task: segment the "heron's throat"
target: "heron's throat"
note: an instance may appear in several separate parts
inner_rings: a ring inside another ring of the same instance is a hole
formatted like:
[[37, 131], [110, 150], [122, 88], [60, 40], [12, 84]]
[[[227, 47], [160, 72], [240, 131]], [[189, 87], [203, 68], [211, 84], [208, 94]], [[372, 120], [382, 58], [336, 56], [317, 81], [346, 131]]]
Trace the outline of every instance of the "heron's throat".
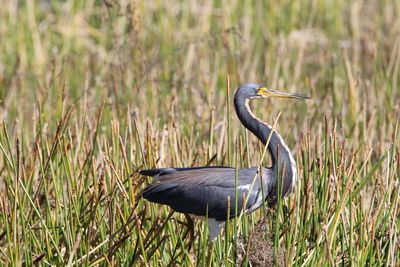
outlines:
[[[271, 136], [268, 145], [268, 149], [272, 159], [272, 168], [275, 178], [281, 177], [282, 185], [282, 196], [286, 195], [290, 190], [296, 179], [297, 170], [296, 169], [296, 164], [289, 149], [279, 134], [276, 130], [272, 131], [272, 127], [259, 119], [251, 112], [249, 104], [250, 98], [242, 97], [239, 93], [235, 95], [234, 103], [236, 112], [239, 119], [245, 127], [249, 130], [265, 145], [267, 144], [270, 134]], [[276, 189], [271, 192], [276, 195]]]

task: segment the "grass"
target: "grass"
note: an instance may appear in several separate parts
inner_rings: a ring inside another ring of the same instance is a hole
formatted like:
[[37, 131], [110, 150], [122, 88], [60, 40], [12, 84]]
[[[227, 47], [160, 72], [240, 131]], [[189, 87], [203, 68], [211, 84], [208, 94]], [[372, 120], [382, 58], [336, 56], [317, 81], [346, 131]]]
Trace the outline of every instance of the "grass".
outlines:
[[300, 178], [293, 193], [270, 211], [262, 209], [230, 223], [213, 248], [212, 264], [228, 266], [247, 264], [285, 263], [290, 266], [396, 266], [400, 264], [399, 226], [399, 181], [400, 47], [399, 26], [400, 5], [398, 1], [327, 1], [323, 0], [303, 1], [113, 1], [86, 1], [4, 0], [0, 13], [0, 265], [42, 265], [186, 266], [204, 264], [209, 256], [206, 224], [197, 222], [193, 249], [188, 249], [189, 236], [182, 215], [171, 213], [169, 208], [137, 199], [137, 193], [152, 181], [138, 174], [139, 169], [152, 167], [220, 165], [239, 167], [255, 166], [262, 158], [263, 146], [241, 126], [233, 112], [232, 97], [239, 84], [247, 81], [263, 83], [269, 87], [310, 94], [313, 100], [305, 102], [274, 100], [252, 103], [255, 114], [271, 124], [282, 111], [277, 127], [295, 155]]

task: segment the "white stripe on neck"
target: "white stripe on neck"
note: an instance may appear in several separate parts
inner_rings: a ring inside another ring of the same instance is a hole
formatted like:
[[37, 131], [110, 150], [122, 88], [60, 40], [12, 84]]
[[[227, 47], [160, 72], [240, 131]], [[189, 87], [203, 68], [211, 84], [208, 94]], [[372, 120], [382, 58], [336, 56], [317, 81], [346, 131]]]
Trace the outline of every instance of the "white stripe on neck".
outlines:
[[[297, 180], [297, 170], [296, 163], [292, 155], [290, 150], [277, 130], [274, 130], [275, 133], [277, 137], [281, 143], [283, 148], [287, 153], [289, 157], [290, 165], [290, 167], [292, 171], [292, 182], [291, 189], [293, 188]], [[271, 131], [272, 129], [272, 127], [266, 123], [262, 121], [254, 115], [250, 108], [249, 101], [250, 103], [250, 99], [245, 99], [245, 106], [251, 117], [252, 117], [260, 123], [264, 125], [270, 129]], [[290, 190], [287, 192], [288, 193]]]

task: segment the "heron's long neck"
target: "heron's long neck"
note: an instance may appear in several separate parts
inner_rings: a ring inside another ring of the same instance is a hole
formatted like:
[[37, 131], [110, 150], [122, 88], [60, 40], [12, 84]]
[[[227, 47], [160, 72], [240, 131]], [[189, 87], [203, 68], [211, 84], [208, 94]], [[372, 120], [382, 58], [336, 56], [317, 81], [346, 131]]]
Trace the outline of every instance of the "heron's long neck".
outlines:
[[[277, 181], [276, 178], [283, 175], [282, 192], [283, 196], [287, 194], [296, 179], [296, 165], [289, 149], [277, 131], [275, 130], [271, 133], [272, 129], [272, 127], [258, 119], [251, 111], [249, 105], [249, 99], [236, 94], [234, 101], [235, 108], [238, 117], [244, 126], [249, 130], [265, 145], [267, 142], [270, 135], [271, 134], [271, 139], [268, 145], [268, 149], [272, 159], [272, 167], [274, 175], [275, 185]], [[276, 198], [276, 188], [274, 188], [272, 193]], [[277, 170], [279, 170], [279, 175]]]

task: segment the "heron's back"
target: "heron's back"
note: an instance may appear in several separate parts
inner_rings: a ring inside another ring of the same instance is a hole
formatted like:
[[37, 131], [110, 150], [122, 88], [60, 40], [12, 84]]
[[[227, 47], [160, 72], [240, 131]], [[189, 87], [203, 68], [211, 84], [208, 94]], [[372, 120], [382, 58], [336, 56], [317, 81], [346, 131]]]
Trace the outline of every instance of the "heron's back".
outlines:
[[[142, 196], [152, 202], [168, 205], [176, 211], [210, 218], [214, 218], [218, 221], [224, 221], [229, 218], [235, 217], [236, 211], [238, 215], [243, 208], [247, 197], [245, 212], [250, 212], [258, 208], [267, 197], [271, 187], [271, 171], [263, 167], [261, 176], [257, 174], [257, 168], [240, 169], [236, 172], [235, 168], [219, 167], [201, 167], [199, 168], [193, 168], [173, 169], [173, 168], [149, 170], [142, 171], [141, 174], [152, 176], [156, 176], [155, 182], [147, 187], [142, 193]], [[236, 192], [236, 176], [238, 180], [237, 195]]]

